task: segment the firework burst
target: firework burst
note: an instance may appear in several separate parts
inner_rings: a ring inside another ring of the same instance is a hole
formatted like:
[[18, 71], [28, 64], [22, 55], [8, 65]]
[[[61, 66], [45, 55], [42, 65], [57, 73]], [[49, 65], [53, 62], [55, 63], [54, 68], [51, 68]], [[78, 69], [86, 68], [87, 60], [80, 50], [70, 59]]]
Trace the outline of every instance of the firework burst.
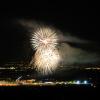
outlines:
[[58, 67], [60, 59], [60, 56], [58, 51], [50, 48], [47, 49], [39, 51], [41, 50], [37, 50], [34, 57], [34, 66], [40, 73], [45, 74], [50, 74], [51, 73]]
[[51, 29], [48, 27], [39, 27], [41, 28], [37, 28], [37, 29], [34, 33], [33, 35], [32, 33], [32, 37], [31, 41], [33, 46], [36, 50], [39, 49], [47, 49], [48, 47], [52, 48], [56, 48], [55, 47], [57, 44], [57, 40], [58, 40], [55, 30]]
[[58, 66], [60, 61], [60, 57], [57, 47], [58, 43], [58, 39], [56, 30], [53, 29], [49, 27], [43, 26], [42, 27], [38, 27], [36, 30], [36, 31], [33, 32], [31, 41], [32, 45], [32, 47], [36, 50], [34, 58], [32, 59], [34, 59], [33, 63], [34, 61], [33, 65], [36, 69], [38, 71], [42, 73], [43, 74], [48, 74], [53, 72]]

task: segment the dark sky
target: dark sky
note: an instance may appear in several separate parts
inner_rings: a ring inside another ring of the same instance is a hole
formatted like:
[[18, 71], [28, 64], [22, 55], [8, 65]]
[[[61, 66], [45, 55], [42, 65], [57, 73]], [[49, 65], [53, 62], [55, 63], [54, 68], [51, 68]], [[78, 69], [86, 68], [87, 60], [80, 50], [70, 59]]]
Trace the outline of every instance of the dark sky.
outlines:
[[[27, 2], [24, 6], [24, 4], [25, 3], [17, 5], [16, 2], [14, 6], [13, 3], [11, 6], [9, 5], [1, 7], [0, 11], [0, 63], [10, 61], [16, 60], [20, 60], [27, 59], [29, 53], [31, 49], [30, 46], [29, 41], [29, 37], [26, 35], [27, 31], [28, 30], [22, 29], [24, 28], [19, 25], [16, 25], [14, 22], [15, 19], [25, 18], [28, 19], [34, 19], [38, 20], [52, 24], [58, 28], [63, 31], [67, 31], [66, 30], [73, 33], [73, 35], [75, 35], [79, 37], [94, 41], [96, 41], [99, 43], [100, 43], [99, 36], [99, 22], [98, 9], [94, 8], [88, 8], [88, 3], [86, 3], [87, 8], [79, 8], [73, 7], [73, 5], [69, 7], [66, 6], [68, 6], [67, 2], [65, 5], [59, 5], [55, 3], [51, 3], [47, 2], [45, 5], [45, 3], [37, 2], [38, 3], [33, 2], [31, 5], [31, 3], [27, 4]], [[29, 48], [28, 50], [25, 48]], [[64, 7], [62, 8], [61, 6], [62, 6]]]

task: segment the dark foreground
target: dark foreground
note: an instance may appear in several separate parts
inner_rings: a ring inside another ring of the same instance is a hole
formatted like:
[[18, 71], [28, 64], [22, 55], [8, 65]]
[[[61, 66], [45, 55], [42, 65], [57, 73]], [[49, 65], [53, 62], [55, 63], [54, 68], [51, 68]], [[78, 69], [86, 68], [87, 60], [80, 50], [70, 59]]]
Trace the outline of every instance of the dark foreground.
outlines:
[[35, 87], [31, 86], [21, 86], [5, 87], [0, 87], [0, 96], [2, 96], [4, 98], [10, 97], [9, 98], [14, 100], [14, 99], [18, 98], [19, 99], [23, 98], [23, 99], [27, 97], [30, 99], [34, 99], [32, 100], [36, 99], [37, 100], [38, 98], [43, 99], [49, 100], [52, 99], [52, 100], [54, 99], [57, 100], [55, 99], [59, 100], [57, 99], [62, 100], [66, 100], [67, 98], [70, 99], [74, 98], [77, 99], [75, 98], [79, 99], [79, 98], [83, 100], [83, 98], [86, 99], [84, 98], [88, 99], [86, 98], [92, 98], [90, 97], [97, 99], [95, 98], [99, 97], [100, 92], [99, 88], [100, 89], [99, 87], [94, 87], [96, 88], [88, 86], [83, 86], [79, 85], [81, 86], [33, 86]]
[[[66, 71], [70, 73], [68, 76], [70, 77], [68, 78], [66, 74], [66, 78], [64, 73], [64, 78], [69, 79], [73, 81], [75, 79], [82, 80], [86, 79], [84, 80], [92, 79], [94, 86], [86, 85], [69, 85], [71, 86], [66, 85], [62, 86], [60, 85], [52, 86], [34, 86], [26, 85], [10, 86], [0, 86], [0, 100], [2, 100], [1, 97], [4, 99], [5, 98], [11, 99], [14, 100], [23, 100], [27, 97], [29, 98], [26, 100], [31, 100], [29, 99], [36, 100], [40, 99], [47, 100], [59, 100], [65, 100], [72, 99], [77, 100], [77, 99], [81, 100], [85, 100], [86, 99], [90, 100], [90, 98], [94, 98], [94, 100], [96, 100], [99, 96], [100, 98], [100, 71], [98, 70], [80, 70], [78, 71], [74, 69], [75, 70], [71, 69], [73, 70]], [[0, 81], [11, 81], [11, 82], [16, 80], [17, 79], [21, 76], [25, 76], [29, 75], [29, 79], [34, 76], [33, 71], [28, 69], [13, 69], [15, 68], [6, 69], [8, 68], [4, 69], [2, 68], [0, 71]], [[72, 73], [73, 71], [77, 73]], [[95, 86], [97, 87], [94, 87]]]

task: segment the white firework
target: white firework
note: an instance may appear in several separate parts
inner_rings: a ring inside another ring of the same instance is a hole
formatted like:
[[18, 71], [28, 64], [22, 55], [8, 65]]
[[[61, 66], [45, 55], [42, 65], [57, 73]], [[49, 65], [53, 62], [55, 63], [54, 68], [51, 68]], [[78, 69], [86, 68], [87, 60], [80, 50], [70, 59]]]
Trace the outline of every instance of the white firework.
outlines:
[[36, 50], [35, 55], [33, 59], [34, 59], [33, 65], [36, 69], [38, 71], [42, 73], [43, 74], [48, 74], [53, 72], [51, 71], [53, 71], [58, 67], [60, 60], [60, 56], [57, 48], [58, 40], [57, 34], [56, 30], [46, 26], [41, 26], [43, 27], [39, 27], [33, 32], [31, 42], [34, 49]]
[[49, 47], [54, 48], [55, 48], [55, 47], [57, 44], [58, 38], [56, 34], [55, 30], [52, 29], [48, 27], [41, 27], [37, 28], [35, 32], [32, 34], [32, 38], [31, 41], [33, 46], [36, 50], [39, 49], [44, 49]]
[[44, 50], [39, 51], [41, 50], [37, 50], [35, 54], [34, 61], [34, 66], [36, 69], [38, 71], [43, 74], [49, 74], [53, 72], [58, 66], [60, 61], [60, 56], [58, 50], [54, 49], [56, 50], [49, 48], [48, 48]]

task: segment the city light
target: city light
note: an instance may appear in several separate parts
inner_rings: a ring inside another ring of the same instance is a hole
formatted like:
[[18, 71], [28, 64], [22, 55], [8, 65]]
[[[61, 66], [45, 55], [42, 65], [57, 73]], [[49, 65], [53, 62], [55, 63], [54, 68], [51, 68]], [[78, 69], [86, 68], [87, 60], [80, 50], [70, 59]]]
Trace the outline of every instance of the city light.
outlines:
[[84, 84], [88, 84], [87, 80], [84, 80], [83, 84], [84, 82]]
[[80, 84], [80, 83], [79, 79], [77, 82], [76, 80], [76, 84]]

